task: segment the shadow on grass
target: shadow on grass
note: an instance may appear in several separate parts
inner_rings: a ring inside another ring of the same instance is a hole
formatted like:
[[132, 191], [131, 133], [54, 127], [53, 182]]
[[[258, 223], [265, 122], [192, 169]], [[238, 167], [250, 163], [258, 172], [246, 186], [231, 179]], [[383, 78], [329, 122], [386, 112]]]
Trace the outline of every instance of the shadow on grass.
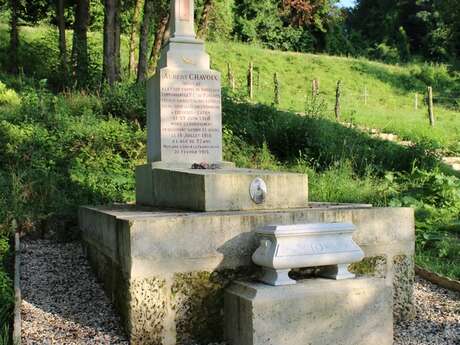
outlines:
[[264, 105], [239, 102], [232, 98], [224, 96], [224, 113], [223, 117], [224, 125], [239, 137], [251, 145], [261, 146], [265, 143], [278, 160], [285, 163], [293, 163], [300, 157], [304, 157], [313, 162], [318, 169], [326, 169], [332, 165], [344, 160], [351, 162], [355, 172], [362, 175], [371, 168], [378, 173], [383, 173], [387, 171], [410, 171], [414, 165], [425, 168], [431, 168], [437, 164], [437, 159], [432, 148], [421, 145], [417, 145], [410, 147], [404, 147], [395, 143], [373, 138], [357, 129], [349, 128], [331, 120], [323, 118], [304, 116], [289, 112], [277, 110], [273, 107]]
[[428, 65], [428, 64], [415, 67], [406, 67], [412, 71], [408, 74], [399, 74], [393, 73], [386, 67], [363, 62], [355, 62], [352, 67], [353, 70], [360, 72], [391, 86], [401, 97], [410, 92], [426, 93], [427, 86], [432, 86], [434, 91], [434, 103], [453, 109], [459, 109], [460, 91], [457, 80], [449, 75], [446, 69], [436, 66]]

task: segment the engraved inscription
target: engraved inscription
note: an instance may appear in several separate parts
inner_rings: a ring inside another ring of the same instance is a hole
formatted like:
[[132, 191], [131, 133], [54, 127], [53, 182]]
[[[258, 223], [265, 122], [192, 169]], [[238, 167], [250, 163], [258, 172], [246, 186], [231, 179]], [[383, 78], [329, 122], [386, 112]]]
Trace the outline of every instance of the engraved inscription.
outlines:
[[330, 238], [326, 237], [308, 241], [300, 241], [296, 240], [292, 242], [289, 246], [283, 248], [289, 248], [289, 251], [285, 251], [281, 249], [277, 256], [280, 257], [285, 256], [308, 255], [314, 255], [326, 253], [336, 253], [350, 251], [354, 248], [351, 238], [337, 236], [336, 238]]
[[161, 75], [161, 106], [162, 120], [161, 124], [162, 152], [163, 159], [173, 161], [199, 163], [204, 162], [213, 163], [220, 162], [222, 158], [221, 98], [220, 74], [209, 71], [182, 71], [162, 70]]
[[190, 0], [180, 0], [179, 15], [180, 20], [183, 21], [190, 21]]

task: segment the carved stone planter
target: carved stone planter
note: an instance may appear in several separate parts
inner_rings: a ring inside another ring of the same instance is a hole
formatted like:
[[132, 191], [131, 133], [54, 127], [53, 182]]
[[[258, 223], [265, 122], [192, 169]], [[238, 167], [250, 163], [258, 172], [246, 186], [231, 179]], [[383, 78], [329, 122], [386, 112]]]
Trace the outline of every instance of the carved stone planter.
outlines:
[[288, 285], [297, 283], [288, 276], [289, 271], [294, 268], [301, 268], [325, 266], [320, 272], [321, 276], [337, 280], [351, 278], [355, 276], [347, 270], [348, 264], [359, 261], [364, 257], [363, 250], [352, 240], [352, 235], [355, 230], [355, 225], [347, 223], [322, 223], [318, 224], [278, 225], [271, 225], [261, 228], [256, 231], [260, 239], [260, 245], [251, 258], [255, 263], [263, 268], [263, 275], [261, 281], [270, 285]]

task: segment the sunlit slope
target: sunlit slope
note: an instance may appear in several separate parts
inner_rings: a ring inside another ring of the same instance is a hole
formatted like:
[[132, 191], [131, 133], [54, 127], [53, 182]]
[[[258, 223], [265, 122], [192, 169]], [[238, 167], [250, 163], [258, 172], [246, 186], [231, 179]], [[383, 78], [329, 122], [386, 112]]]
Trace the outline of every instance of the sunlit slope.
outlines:
[[[306, 97], [312, 97], [312, 79], [319, 79], [320, 98], [318, 106], [324, 101], [324, 116], [334, 117], [335, 98], [337, 81], [342, 80], [341, 105], [342, 120], [380, 129], [384, 131], [396, 133], [405, 138], [417, 141], [429, 138], [450, 149], [460, 151], [460, 110], [456, 112], [452, 106], [453, 101], [452, 90], [455, 84], [442, 67], [416, 65], [394, 66], [362, 59], [273, 51], [236, 43], [207, 43], [207, 49], [211, 56], [213, 68], [221, 71], [224, 86], [229, 86], [228, 75], [228, 63], [235, 76], [237, 91], [246, 94], [248, 66], [252, 60], [254, 67], [254, 102], [271, 104], [274, 100], [274, 73], [278, 74], [280, 86], [280, 108], [289, 109], [300, 112], [305, 110]], [[429, 128], [428, 113], [424, 100], [428, 81], [431, 77], [434, 81], [435, 106], [436, 128]], [[415, 93], [418, 93], [418, 110], [415, 110]]]

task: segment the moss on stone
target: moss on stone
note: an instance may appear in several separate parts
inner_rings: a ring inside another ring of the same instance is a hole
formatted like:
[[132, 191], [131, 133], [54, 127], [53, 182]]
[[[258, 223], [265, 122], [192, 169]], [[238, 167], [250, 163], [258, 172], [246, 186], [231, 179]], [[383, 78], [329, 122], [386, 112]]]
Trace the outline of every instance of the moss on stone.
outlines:
[[375, 256], [373, 257], [367, 257], [359, 262], [351, 264], [348, 267], [351, 272], [357, 275], [369, 276], [382, 278], [386, 277], [387, 267], [387, 260], [385, 256]]
[[167, 292], [165, 288], [165, 281], [161, 279], [149, 278], [150, 279], [135, 280], [130, 283], [130, 299], [129, 303], [130, 307], [129, 323], [130, 337], [130, 343], [136, 345], [136, 344], [149, 345], [163, 345], [163, 336], [164, 320], [166, 313], [166, 296]]
[[393, 268], [394, 272], [393, 281], [394, 317], [396, 321], [407, 320], [413, 318], [415, 315], [414, 299], [413, 295], [414, 275], [414, 258], [411, 256], [402, 255], [393, 257]]
[[214, 272], [200, 272], [177, 274], [174, 277], [174, 281], [171, 289], [173, 301], [173, 308], [176, 314], [176, 324], [177, 344], [185, 345], [196, 342], [203, 343], [217, 342], [222, 341], [223, 331], [223, 315], [224, 293], [225, 288], [234, 280], [251, 279], [255, 276], [253, 268], [240, 268], [233, 270], [226, 270]]

